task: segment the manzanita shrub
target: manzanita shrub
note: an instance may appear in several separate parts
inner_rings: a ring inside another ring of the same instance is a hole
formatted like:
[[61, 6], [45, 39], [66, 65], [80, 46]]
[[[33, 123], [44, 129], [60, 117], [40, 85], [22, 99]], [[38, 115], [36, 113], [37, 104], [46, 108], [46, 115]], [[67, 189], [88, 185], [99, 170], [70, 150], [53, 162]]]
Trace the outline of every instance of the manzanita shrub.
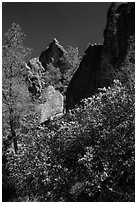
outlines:
[[36, 199], [38, 201], [78, 201], [76, 202], [84, 201], [103, 202], [107, 201], [111, 202], [130, 201], [134, 201], [134, 179], [135, 173], [134, 164], [135, 160], [134, 149], [135, 144], [134, 137], [135, 136], [134, 129], [135, 108], [134, 93], [134, 85], [124, 86], [116, 79], [112, 87], [100, 89], [99, 93], [88, 99], [83, 100], [81, 107], [77, 107], [59, 119], [54, 120], [48, 124], [29, 129], [26, 134], [22, 133], [19, 137], [19, 150], [17, 155], [9, 148], [5, 154], [7, 161], [6, 165], [9, 171], [9, 180], [15, 185], [17, 201], [23, 201], [27, 200], [32, 201]]

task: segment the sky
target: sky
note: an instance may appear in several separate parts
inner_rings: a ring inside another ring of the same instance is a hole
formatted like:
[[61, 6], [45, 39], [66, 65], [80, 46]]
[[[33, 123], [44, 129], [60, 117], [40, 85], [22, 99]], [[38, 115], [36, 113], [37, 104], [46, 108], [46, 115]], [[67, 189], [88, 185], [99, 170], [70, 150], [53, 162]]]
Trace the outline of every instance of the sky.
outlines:
[[19, 24], [26, 35], [26, 39], [24, 43], [25, 46], [33, 49], [32, 55], [35, 57], [39, 56], [42, 51], [46, 49], [46, 48], [53, 39], [55, 37], [65, 49], [67, 46], [78, 47], [80, 55], [82, 55], [89, 43], [103, 43], [103, 32], [106, 25], [106, 21], [107, 11], [111, 3], [107, 2], [10, 2], [8, 3], [4, 3], [2, 7], [2, 32], [3, 34], [7, 32], [13, 22]]

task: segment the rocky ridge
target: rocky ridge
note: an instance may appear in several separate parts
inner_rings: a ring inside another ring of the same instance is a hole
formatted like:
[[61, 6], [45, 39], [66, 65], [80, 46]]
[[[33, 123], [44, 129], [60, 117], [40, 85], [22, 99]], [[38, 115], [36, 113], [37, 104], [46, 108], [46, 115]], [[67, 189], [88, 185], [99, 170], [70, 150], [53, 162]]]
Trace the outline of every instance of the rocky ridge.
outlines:
[[[110, 86], [116, 76], [115, 73], [119, 71], [126, 76], [123, 64], [128, 62], [130, 64], [128, 72], [134, 72], [134, 66], [131, 65], [135, 63], [135, 3], [121, 3], [117, 2], [111, 4], [107, 14], [107, 20], [106, 27], [104, 31], [104, 40], [103, 45], [98, 44], [91, 44], [90, 43], [83, 56], [80, 64], [73, 76], [67, 88], [66, 95], [66, 110], [74, 108], [76, 104], [80, 104], [80, 101], [85, 98], [89, 97], [98, 92], [98, 88]], [[47, 48], [41, 53], [39, 57], [30, 60], [27, 65], [29, 86], [29, 91], [35, 95], [40, 94], [42, 86], [41, 83], [41, 79], [42, 73], [45, 73], [47, 69], [47, 65], [52, 64], [55, 68], [60, 66], [61, 62], [61, 58], [66, 55], [67, 52], [55, 37]], [[63, 73], [61, 66], [59, 70]]]
[[[135, 3], [112, 3], [108, 11], [107, 18], [107, 23], [106, 27], [104, 31], [104, 42], [102, 46], [99, 45], [93, 46], [90, 45], [88, 49], [86, 50], [79, 67], [71, 80], [67, 89], [66, 98], [66, 107], [67, 111], [75, 106], [75, 105], [80, 103], [81, 99], [91, 96], [98, 91], [97, 89], [101, 87], [107, 86], [111, 84], [114, 78], [112, 72], [116, 72], [122, 65], [126, 60], [134, 64], [134, 60], [135, 58], [134, 54], [135, 46], [134, 48], [135, 42], [135, 11]], [[133, 71], [135, 70], [130, 70]]]

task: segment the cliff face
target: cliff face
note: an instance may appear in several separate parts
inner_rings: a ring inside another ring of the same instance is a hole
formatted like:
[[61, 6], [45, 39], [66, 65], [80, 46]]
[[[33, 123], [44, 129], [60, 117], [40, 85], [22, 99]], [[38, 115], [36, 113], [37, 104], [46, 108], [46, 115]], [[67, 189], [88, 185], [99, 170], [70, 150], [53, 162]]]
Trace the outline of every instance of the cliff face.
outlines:
[[[107, 18], [107, 23], [106, 27], [104, 31], [104, 40], [103, 51], [102, 55], [101, 62], [102, 80], [105, 79], [106, 72], [109, 72], [108, 66], [113, 68], [116, 69], [121, 66], [121, 65], [127, 58], [131, 61], [133, 62], [135, 58], [134, 55], [134, 46], [135, 38], [134, 40], [135, 28], [135, 4], [133, 3], [112, 3], [108, 11]], [[104, 81], [104, 85], [106, 85], [105, 83]]]
[[108, 11], [107, 18], [107, 23], [106, 27], [104, 31], [104, 41], [103, 46], [91, 46], [86, 50], [79, 67], [71, 80], [67, 90], [66, 97], [66, 109], [68, 110], [74, 107], [75, 105], [80, 103], [81, 99], [92, 96], [97, 90], [97, 88], [110, 85], [113, 79], [113, 76], [110, 77], [110, 73], [113, 69], [114, 71], [119, 68], [119, 70], [123, 62], [128, 59], [132, 63], [134, 63], [134, 45], [135, 23], [135, 3], [112, 3]]
[[73, 108], [75, 104], [77, 104], [84, 98], [88, 97], [90, 93], [91, 94], [94, 94], [96, 89], [98, 88], [99, 79], [100, 73], [100, 65], [102, 50], [102, 45], [89, 45], [89, 46], [85, 52], [79, 67], [75, 73], [67, 89], [66, 98], [66, 108], [67, 110]]

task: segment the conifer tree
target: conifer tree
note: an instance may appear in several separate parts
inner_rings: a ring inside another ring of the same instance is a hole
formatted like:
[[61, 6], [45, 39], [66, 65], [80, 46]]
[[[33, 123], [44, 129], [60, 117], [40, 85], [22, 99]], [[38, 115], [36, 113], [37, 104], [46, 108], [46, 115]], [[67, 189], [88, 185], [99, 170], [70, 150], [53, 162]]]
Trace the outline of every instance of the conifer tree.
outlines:
[[30, 99], [29, 98], [29, 94], [25, 81], [24, 72], [24, 68], [25, 58], [30, 54], [31, 50], [23, 46], [23, 42], [25, 39], [25, 35], [21, 30], [20, 26], [14, 23], [13, 23], [11, 27], [5, 35], [3, 39], [2, 62], [2, 101], [3, 131], [3, 137], [4, 141], [12, 141], [14, 145], [14, 149], [16, 154], [18, 150], [17, 137], [17, 130], [19, 129], [20, 125], [20, 117], [28, 103]]

